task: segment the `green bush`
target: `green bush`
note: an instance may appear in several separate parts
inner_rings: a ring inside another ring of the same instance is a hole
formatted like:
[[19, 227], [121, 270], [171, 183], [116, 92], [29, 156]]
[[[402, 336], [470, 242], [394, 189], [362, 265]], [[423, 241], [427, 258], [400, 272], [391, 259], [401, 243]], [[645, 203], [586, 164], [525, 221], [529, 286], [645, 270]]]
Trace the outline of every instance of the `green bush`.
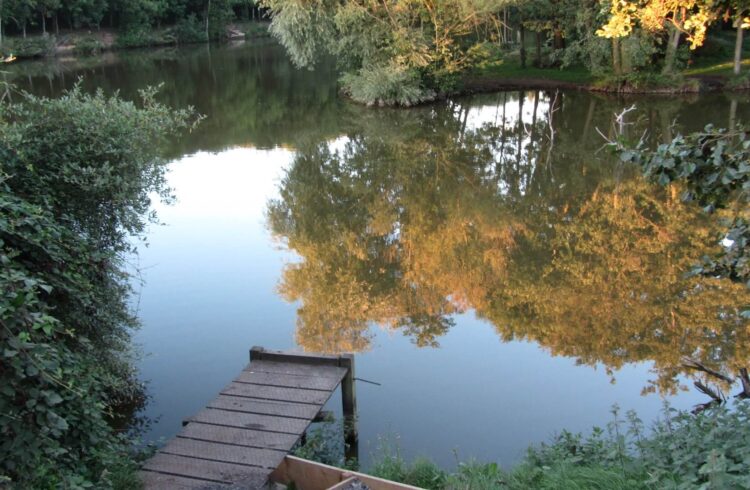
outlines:
[[244, 32], [247, 39], [270, 37], [271, 35], [269, 28], [270, 28], [270, 24], [266, 22], [253, 22], [246, 25]]
[[34, 58], [48, 56], [54, 54], [56, 45], [56, 38], [53, 36], [36, 36], [38, 37], [20, 38], [12, 38], [5, 41], [2, 48], [2, 52], [3, 56], [7, 56], [12, 55], [20, 59], [27, 58]]
[[184, 44], [191, 43], [206, 42], [206, 34], [204, 26], [194, 14], [190, 14], [189, 16], [180, 20], [175, 26], [174, 31], [177, 41]]
[[174, 37], [167, 35], [161, 35], [151, 30], [132, 30], [120, 33], [119, 33], [115, 41], [115, 46], [121, 49], [136, 48], [172, 44], [176, 41]]
[[367, 472], [378, 477], [428, 489], [438, 490], [444, 488], [447, 474], [434, 463], [425, 458], [417, 458], [410, 464], [403, 459], [398, 448], [388, 440], [381, 439], [375, 463]]
[[361, 68], [357, 73], [347, 73], [342, 76], [341, 81], [344, 92], [354, 100], [370, 106], [376, 105], [383, 106], [397, 105], [407, 107], [434, 100], [437, 94], [433, 90], [425, 88], [418, 72], [395, 64], [389, 64]]
[[135, 468], [128, 441], [117, 435], [109, 424], [111, 408], [142, 394], [131, 361], [130, 336], [137, 323], [129, 308], [130, 280], [122, 265], [133, 247], [128, 237], [141, 234], [149, 220], [150, 194], [169, 196], [164, 183], [164, 162], [155, 155], [167, 136], [187, 126], [192, 116], [188, 111], [175, 112], [153, 101], [153, 91], [144, 92], [141, 106], [99, 94], [85, 95], [78, 88], [54, 100], [25, 95], [20, 103], [0, 107], [0, 326], [0, 474], [18, 488], [115, 488], [132, 479]]
[[692, 79], [686, 79], [680, 73], [664, 74], [659, 72], [649, 71], [637, 71], [622, 75], [610, 75], [601, 79], [596, 85], [596, 87], [603, 90], [627, 93], [650, 92], [678, 93], [689, 92], [698, 92], [700, 88], [699, 81]]
[[[372, 464], [367, 474], [428, 489], [442, 490], [541, 489], [591, 489], [612, 490], [705, 488], [709, 489], [750, 488], [750, 401], [739, 400], [732, 406], [722, 405], [705, 410], [697, 415], [665, 407], [662, 418], [655, 422], [649, 434], [635, 412], [628, 412], [623, 420], [616, 405], [612, 410], [613, 418], [606, 428], [594, 428], [589, 435], [564, 431], [547, 443], [531, 448], [520, 464], [505, 472], [496, 463], [460, 462], [454, 472], [446, 472], [427, 459], [419, 458], [410, 463], [405, 460], [391, 438], [381, 439]], [[341, 445], [341, 432], [311, 439], [295, 454], [321, 462], [320, 455], [331, 454], [331, 449]], [[321, 460], [326, 463], [341, 466], [340, 460], [336, 457]]]
[[74, 50], [77, 54], [92, 55], [97, 54], [104, 50], [104, 44], [99, 40], [93, 37], [84, 37], [76, 40]]

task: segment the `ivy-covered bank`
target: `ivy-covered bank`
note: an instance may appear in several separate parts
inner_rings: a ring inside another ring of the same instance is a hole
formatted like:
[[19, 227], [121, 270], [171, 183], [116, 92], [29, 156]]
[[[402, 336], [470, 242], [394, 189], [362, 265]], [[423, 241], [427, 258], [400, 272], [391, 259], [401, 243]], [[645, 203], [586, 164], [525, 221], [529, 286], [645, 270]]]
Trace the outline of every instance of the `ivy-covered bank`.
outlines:
[[127, 304], [131, 288], [126, 266], [133, 252], [132, 237], [141, 236], [149, 220], [150, 195], [170, 197], [165, 182], [165, 163], [157, 154], [168, 136], [190, 128], [197, 119], [190, 110], [175, 111], [155, 102], [153, 90], [144, 92], [138, 105], [98, 93], [90, 96], [76, 89], [56, 100], [6, 92], [0, 111], [0, 341], [0, 488], [135, 488], [135, 464], [129, 440], [112, 428], [113, 409], [144, 395], [134, 373], [130, 336], [138, 322]]

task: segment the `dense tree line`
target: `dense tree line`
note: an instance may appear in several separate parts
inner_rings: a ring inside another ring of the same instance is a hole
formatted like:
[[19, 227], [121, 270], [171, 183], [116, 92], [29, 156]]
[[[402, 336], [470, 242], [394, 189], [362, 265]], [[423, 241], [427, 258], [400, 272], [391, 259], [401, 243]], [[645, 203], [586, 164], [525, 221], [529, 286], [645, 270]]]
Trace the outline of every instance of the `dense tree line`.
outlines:
[[703, 46], [709, 28], [736, 29], [735, 73], [740, 72], [743, 30], [750, 26], [750, 8], [745, 0], [444, 0], [327, 1], [263, 0], [273, 13], [272, 30], [299, 66], [310, 66], [324, 54], [333, 54], [342, 64], [344, 88], [353, 98], [364, 102], [409, 105], [434, 98], [438, 94], [452, 92], [463, 74], [490, 61], [506, 58], [512, 49], [519, 57], [521, 66], [583, 66], [593, 75], [631, 78], [650, 75], [673, 76], [689, 58], [689, 52]]
[[235, 17], [247, 19], [259, 19], [265, 14], [256, 0], [0, 0], [1, 23], [4, 32], [26, 36], [28, 32], [59, 33], [61, 29], [99, 29], [103, 27], [125, 30], [144, 29], [177, 23], [192, 16], [205, 21], [208, 17], [226, 18]]

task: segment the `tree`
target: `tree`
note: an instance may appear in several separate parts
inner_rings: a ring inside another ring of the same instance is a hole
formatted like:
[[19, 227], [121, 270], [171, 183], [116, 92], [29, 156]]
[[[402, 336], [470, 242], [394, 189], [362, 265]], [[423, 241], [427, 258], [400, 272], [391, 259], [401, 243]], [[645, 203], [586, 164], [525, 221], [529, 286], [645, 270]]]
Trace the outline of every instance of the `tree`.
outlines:
[[686, 36], [692, 50], [703, 44], [708, 26], [717, 18], [717, 4], [712, 0], [616, 0], [611, 3], [609, 21], [596, 32], [599, 35], [613, 40], [613, 61], [616, 73], [622, 73], [620, 39], [629, 36], [637, 26], [652, 33], [668, 32], [668, 39], [664, 59], [663, 73], [670, 73], [674, 71], [677, 52], [682, 35]]
[[744, 36], [744, 30], [750, 28], [750, 8], [745, 0], [731, 0], [726, 10], [725, 19], [733, 19], [733, 25], [736, 30], [736, 38], [733, 62], [733, 72], [735, 76], [739, 76], [741, 72], [742, 55]]
[[501, 35], [503, 9], [511, 2], [502, 0], [462, 0], [458, 2], [443, 0], [391, 0], [386, 2], [317, 0], [312, 2], [299, 2], [295, 0], [267, 0], [262, 4], [269, 8], [272, 15], [271, 31], [285, 47], [296, 64], [310, 67], [324, 54], [335, 55], [346, 74], [342, 79], [345, 89], [356, 99], [372, 103], [399, 102], [414, 103], [434, 98], [437, 92], [449, 91], [456, 75], [469, 66], [474, 52], [486, 42], [498, 43]]

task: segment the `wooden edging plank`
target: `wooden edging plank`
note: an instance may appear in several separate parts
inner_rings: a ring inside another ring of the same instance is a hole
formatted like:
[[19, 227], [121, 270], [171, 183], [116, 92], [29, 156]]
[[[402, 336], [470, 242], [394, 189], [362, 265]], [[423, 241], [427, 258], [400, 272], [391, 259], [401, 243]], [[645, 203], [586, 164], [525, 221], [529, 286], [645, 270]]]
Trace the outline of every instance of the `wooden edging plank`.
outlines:
[[250, 359], [252, 362], [259, 361], [274, 361], [293, 364], [315, 365], [328, 366], [340, 366], [342, 357], [333, 355], [317, 354], [313, 355], [302, 353], [282, 351], [269, 350], [256, 346], [250, 349]]
[[353, 477], [359, 480], [373, 490], [422, 490], [420, 488], [383, 479], [357, 472], [350, 471], [288, 455], [270, 476], [271, 481], [287, 485], [293, 483], [298, 490], [307, 490], [328, 489], [334, 488], [342, 482]]
[[232, 383], [222, 390], [221, 394], [251, 398], [311, 404], [321, 406], [330, 398], [332, 392], [327, 392], [311, 390], [304, 390], [293, 388]]
[[313, 390], [331, 391], [335, 389], [340, 381], [334, 377], [325, 377], [305, 375], [291, 375], [279, 373], [272, 373], [252, 370], [252, 365], [250, 369], [241, 372], [239, 376], [235, 379], [235, 382], [284, 387]]
[[259, 431], [248, 429], [243, 429], [205, 424], [197, 422], [190, 422], [183, 430], [178, 437], [243, 446], [270, 449], [284, 452], [288, 452], [292, 448], [300, 436], [280, 433]]
[[309, 420], [293, 418], [229, 411], [211, 408], [206, 408], [188, 420], [207, 424], [211, 424], [244, 429], [250, 429], [262, 431], [286, 433], [298, 436], [302, 434], [307, 428], [310, 423]]
[[221, 395], [209, 403], [207, 407], [241, 412], [283, 416], [310, 420], [314, 419], [319, 411], [319, 407], [315, 405], [293, 403], [270, 400], [265, 400], [232, 396]]
[[310, 365], [269, 361], [252, 361], [245, 369], [245, 371], [273, 373], [294, 376], [311, 376], [333, 378], [341, 380], [347, 371], [347, 367], [342, 367], [327, 365]]

